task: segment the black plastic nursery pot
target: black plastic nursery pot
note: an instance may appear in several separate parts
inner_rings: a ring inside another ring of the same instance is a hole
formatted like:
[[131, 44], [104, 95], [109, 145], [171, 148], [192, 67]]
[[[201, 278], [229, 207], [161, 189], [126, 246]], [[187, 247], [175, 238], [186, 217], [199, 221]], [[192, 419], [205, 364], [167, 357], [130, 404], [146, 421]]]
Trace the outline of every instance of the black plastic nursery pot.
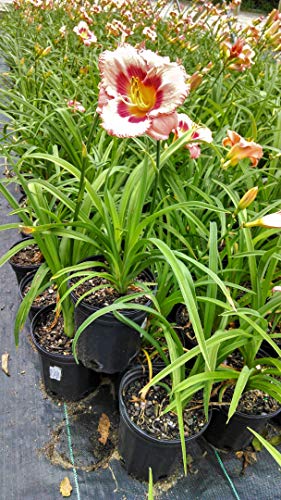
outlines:
[[280, 427], [281, 425], [281, 411], [274, 417], [273, 418], [274, 422], [278, 424]]
[[[76, 346], [77, 354], [78, 359], [82, 361], [84, 365], [96, 371], [111, 374], [124, 371], [140, 350], [141, 340], [140, 334], [114, 317], [114, 315], [109, 313], [99, 318], [92, 323], [84, 330], [80, 336]], [[85, 304], [79, 303], [75, 310], [75, 323], [76, 329], [92, 314], [99, 309], [89, 307]], [[134, 311], [129, 314], [127, 312], [126, 316], [140, 325], [144, 324], [146, 320], [146, 314], [142, 311]]]
[[39, 355], [42, 378], [47, 393], [53, 397], [67, 401], [76, 401], [81, 399], [91, 392], [99, 385], [100, 379], [98, 374], [79, 363], [78, 365], [72, 355], [66, 356], [62, 354], [55, 353], [51, 353], [44, 349], [37, 341], [34, 331], [38, 322], [44, 314], [54, 309], [54, 305], [48, 305], [40, 310], [34, 317], [32, 322], [31, 333], [33, 342], [37, 350]]
[[[111, 312], [100, 317], [93, 322], [84, 330], [80, 336], [76, 346], [77, 354], [78, 359], [87, 367], [96, 371], [108, 374], [113, 374], [119, 372], [123, 372], [138, 353], [141, 345], [141, 336], [137, 331], [118, 320]], [[83, 300], [77, 305], [78, 297], [72, 292], [71, 296], [73, 301], [76, 305], [75, 310], [75, 326], [77, 330], [82, 323], [92, 314], [99, 309], [95, 307], [92, 307]], [[146, 324], [147, 312], [136, 310], [119, 310], [124, 316], [142, 326]], [[150, 281], [155, 280], [151, 272], [145, 271]], [[145, 305], [151, 305], [150, 301]]]
[[228, 451], [238, 451], [244, 449], [250, 444], [254, 437], [252, 433], [246, 428], [249, 427], [258, 432], [261, 432], [264, 428], [266, 424], [270, 419], [281, 415], [281, 408], [274, 413], [262, 415], [252, 415], [244, 414], [240, 412], [236, 412], [227, 425], [227, 412], [224, 408], [216, 409], [213, 409], [211, 421], [203, 437], [216, 448]]
[[[18, 284], [20, 285], [21, 280], [28, 274], [32, 272], [36, 272], [39, 267], [40, 267], [41, 263], [39, 264], [35, 264], [21, 265], [14, 263], [13, 263], [10, 258], [9, 262], [14, 272], [15, 272]], [[28, 243], [30, 242], [34, 243], [34, 240], [29, 238], [25, 238], [18, 241], [10, 248], [12, 248], [26, 239], [26, 246], [27, 246], [32, 243]]]
[[[149, 468], [151, 468], [153, 473], [153, 480], [155, 481], [168, 476], [172, 473], [175, 466], [182, 453], [180, 439], [167, 440], [154, 438], [138, 427], [129, 417], [123, 397], [128, 386], [136, 380], [147, 377], [143, 372], [143, 368], [139, 367], [131, 370], [124, 375], [121, 381], [119, 391], [119, 405], [120, 417], [119, 432], [118, 449], [124, 466], [127, 472], [132, 475], [141, 480], [148, 480], [149, 476]], [[185, 438], [187, 445], [192, 440], [196, 439], [203, 434], [208, 426], [208, 423], [195, 435]]]

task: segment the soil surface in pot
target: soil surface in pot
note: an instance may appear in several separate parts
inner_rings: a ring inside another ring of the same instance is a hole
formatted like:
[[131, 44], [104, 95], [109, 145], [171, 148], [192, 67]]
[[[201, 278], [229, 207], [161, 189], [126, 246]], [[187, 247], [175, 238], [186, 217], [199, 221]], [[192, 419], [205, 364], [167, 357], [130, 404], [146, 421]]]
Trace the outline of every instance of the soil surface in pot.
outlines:
[[186, 337], [192, 344], [197, 345], [197, 341], [195, 335], [192, 324], [191, 323], [187, 309], [185, 305], [181, 305], [177, 311], [176, 316], [176, 328], [175, 326], [176, 331], [180, 332], [182, 337]]
[[[55, 304], [57, 295], [56, 290], [56, 285], [52, 284], [36, 297], [33, 302], [32, 305], [34, 307], [40, 308], [48, 305]], [[24, 297], [27, 293], [28, 293], [31, 287], [31, 284], [27, 284], [29, 285], [26, 285], [22, 293]]]
[[[150, 388], [145, 401], [140, 400], [139, 396], [139, 392], [144, 386], [143, 380], [137, 380], [127, 386], [123, 396], [129, 417], [139, 428], [156, 439], [167, 440], [176, 439], [180, 438], [178, 426], [178, 420], [175, 412], [169, 412], [164, 415], [161, 414], [169, 404], [169, 397], [166, 390], [161, 386], [156, 385]], [[206, 423], [202, 402], [202, 393], [197, 393], [189, 403], [183, 413], [185, 437], [189, 437], [198, 433]], [[168, 383], [164, 378], [163, 382]]]
[[[280, 405], [274, 398], [262, 391], [257, 389], [253, 389], [245, 392], [241, 397], [239, 403], [237, 407], [237, 411], [244, 414], [253, 415], [264, 415], [268, 414], [273, 413], [279, 409]], [[224, 364], [232, 367], [235, 369], [240, 370], [244, 367], [243, 357], [239, 350], [235, 350], [230, 356], [228, 356]], [[223, 399], [223, 403], [230, 403], [234, 392], [235, 386], [230, 386], [232, 387], [227, 388], [224, 394]]]
[[35, 339], [42, 348], [49, 352], [50, 352], [67, 356], [72, 355], [72, 343], [73, 339], [66, 336], [64, 332], [63, 316], [61, 314], [57, 319], [53, 311], [49, 311], [42, 315], [36, 325], [34, 332]]
[[13, 256], [10, 259], [13, 264], [21, 266], [40, 265], [43, 261], [44, 259], [42, 254], [39, 249], [39, 248], [36, 244], [32, 244], [25, 247], [18, 252]]
[[[249, 415], [265, 415], [276, 412], [280, 407], [280, 405], [274, 398], [260, 390], [255, 389], [247, 391], [241, 396], [237, 409], [238, 412]], [[234, 387], [232, 388], [228, 388], [225, 392], [223, 400], [225, 402], [229, 402], [230, 404], [234, 391]]]
[[[122, 296], [118, 291], [113, 288], [111, 283], [105, 278], [98, 276], [94, 276], [75, 288], [74, 293], [78, 298], [86, 294], [87, 294], [83, 299], [84, 302], [93, 307], [99, 308], [113, 304], [116, 300]], [[148, 283], [148, 276], [144, 273], [140, 273], [140, 275], [136, 278], [136, 284], [131, 284], [128, 289], [127, 295], [138, 293], [143, 291], [142, 287], [137, 283]], [[143, 296], [132, 299], [132, 303], [142, 304], [146, 304], [150, 298], [149, 296], [144, 294]], [[70, 283], [72, 286], [76, 281], [76, 283], [82, 278], [71, 278]], [[106, 269], [99, 269], [99, 272], [106, 272]], [[95, 287], [99, 287], [98, 289], [94, 290]]]

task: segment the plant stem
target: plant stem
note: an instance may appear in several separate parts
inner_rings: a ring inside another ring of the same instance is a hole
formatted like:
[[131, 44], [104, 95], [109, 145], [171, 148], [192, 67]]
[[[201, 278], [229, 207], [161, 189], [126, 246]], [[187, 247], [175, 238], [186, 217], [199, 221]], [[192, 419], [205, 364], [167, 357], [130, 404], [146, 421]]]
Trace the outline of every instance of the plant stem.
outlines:
[[156, 143], [156, 169], [154, 183], [152, 199], [150, 209], [150, 214], [154, 214], [153, 213], [155, 209], [156, 199], [158, 184], [159, 177], [160, 163], [160, 141], [159, 139]]

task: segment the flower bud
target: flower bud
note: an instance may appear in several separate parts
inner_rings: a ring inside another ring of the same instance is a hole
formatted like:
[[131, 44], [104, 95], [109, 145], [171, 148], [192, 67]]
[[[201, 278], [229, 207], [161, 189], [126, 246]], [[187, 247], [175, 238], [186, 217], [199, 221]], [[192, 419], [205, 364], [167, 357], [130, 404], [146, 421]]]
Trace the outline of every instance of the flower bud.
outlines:
[[42, 50], [41, 57], [47, 56], [50, 52], [51, 50], [51, 46], [46, 47], [43, 51]]
[[246, 192], [240, 200], [235, 211], [235, 213], [236, 213], [241, 210], [248, 208], [250, 205], [255, 199], [258, 193], [258, 189], [257, 185]]
[[24, 233], [25, 235], [33, 233], [35, 230], [35, 228], [30, 226], [19, 225], [19, 227], [20, 231]]
[[85, 144], [83, 142], [82, 145], [82, 157], [85, 158], [87, 157], [87, 148]]

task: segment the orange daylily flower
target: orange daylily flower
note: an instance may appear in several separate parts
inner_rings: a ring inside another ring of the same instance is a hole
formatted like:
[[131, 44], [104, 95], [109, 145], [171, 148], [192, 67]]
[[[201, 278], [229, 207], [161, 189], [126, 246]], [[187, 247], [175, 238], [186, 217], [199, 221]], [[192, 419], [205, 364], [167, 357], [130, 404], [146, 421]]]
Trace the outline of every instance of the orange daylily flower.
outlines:
[[238, 71], [245, 71], [245, 69], [251, 67], [255, 53], [246, 41], [240, 38], [239, 37], [233, 45], [229, 39], [225, 40], [221, 42], [221, 49], [226, 62], [227, 68]]
[[222, 142], [223, 146], [230, 146], [231, 148], [222, 164], [223, 168], [227, 168], [229, 165], [234, 166], [238, 164], [240, 160], [245, 158], [249, 158], [253, 167], [257, 165], [263, 154], [262, 147], [258, 144], [252, 141], [248, 141], [234, 131], [228, 130], [226, 139], [225, 137]]

